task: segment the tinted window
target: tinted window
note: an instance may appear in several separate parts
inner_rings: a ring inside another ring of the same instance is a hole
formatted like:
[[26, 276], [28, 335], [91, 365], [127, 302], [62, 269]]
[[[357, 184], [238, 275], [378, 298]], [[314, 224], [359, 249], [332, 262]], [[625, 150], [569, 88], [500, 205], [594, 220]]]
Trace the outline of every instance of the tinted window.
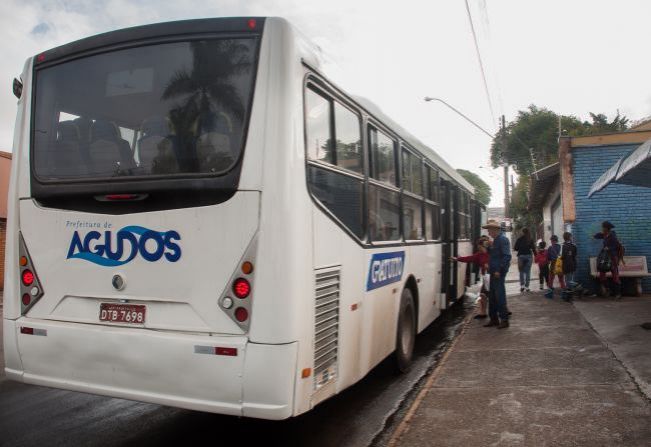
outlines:
[[342, 224], [352, 231], [357, 237], [362, 238], [364, 233], [363, 228], [363, 221], [362, 217], [363, 213], [362, 203], [363, 197], [363, 185], [362, 181], [344, 174], [337, 173], [321, 168], [313, 166], [308, 166], [308, 180], [310, 185], [311, 191], [318, 200], [340, 220]]
[[423, 238], [422, 219], [422, 201], [407, 196], [403, 196], [403, 220], [405, 239], [410, 240], [419, 240]]
[[334, 162], [334, 153], [331, 146], [332, 140], [330, 135], [331, 129], [330, 112], [331, 102], [319, 94], [309, 88], [306, 92], [306, 116], [307, 138], [307, 154], [310, 159], [315, 160], [324, 161], [330, 163]]
[[224, 173], [236, 163], [242, 152], [253, 87], [257, 41], [249, 38], [233, 38], [159, 44], [112, 51], [80, 58], [37, 70], [33, 144], [34, 171], [40, 179], [89, 179], [157, 175]]
[[439, 187], [439, 173], [435, 170], [428, 166], [426, 168], [426, 197], [430, 200], [435, 202], [439, 202], [439, 194], [440, 196]]
[[377, 180], [393, 185], [397, 185], [396, 167], [395, 160], [395, 144], [393, 140], [383, 133], [373, 128], [369, 128], [370, 161], [371, 163], [371, 177]]
[[360, 124], [359, 117], [351, 111], [338, 103], [335, 103], [335, 123], [336, 145], [336, 164], [341, 167], [360, 173], [363, 171], [363, 167], [361, 149], [361, 143]]
[[425, 234], [427, 239], [432, 240], [438, 240], [440, 237], [440, 208], [438, 205], [426, 204], [425, 207]]
[[369, 211], [369, 235], [371, 240], [376, 241], [392, 241], [400, 239], [400, 210], [399, 193], [374, 185], [369, 185], [368, 201]]
[[403, 149], [402, 153], [403, 157], [402, 161], [403, 165], [403, 186], [405, 190], [412, 192], [415, 194], [422, 195], [422, 167], [421, 160], [413, 154], [408, 151]]

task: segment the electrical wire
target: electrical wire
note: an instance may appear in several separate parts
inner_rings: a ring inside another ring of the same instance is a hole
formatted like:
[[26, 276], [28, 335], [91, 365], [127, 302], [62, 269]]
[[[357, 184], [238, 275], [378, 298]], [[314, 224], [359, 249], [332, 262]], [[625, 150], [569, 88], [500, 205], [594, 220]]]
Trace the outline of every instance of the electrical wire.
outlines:
[[471, 14], [469, 5], [468, 0], [465, 0], [466, 11], [467, 13], [476, 53], [478, 60], [483, 81], [483, 84], [487, 99], [491, 115], [494, 123], [496, 121], [492, 102], [491, 97], [489, 91], [488, 84], [479, 46], [477, 37]]

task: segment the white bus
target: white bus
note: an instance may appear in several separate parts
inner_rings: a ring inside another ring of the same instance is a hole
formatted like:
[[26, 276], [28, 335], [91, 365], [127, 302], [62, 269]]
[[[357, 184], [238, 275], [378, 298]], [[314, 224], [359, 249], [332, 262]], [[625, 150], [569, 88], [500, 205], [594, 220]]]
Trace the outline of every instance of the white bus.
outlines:
[[58, 47], [28, 59], [14, 92], [19, 96], [10, 189], [4, 303], [4, 348], [7, 377], [27, 383], [218, 413], [279, 420], [303, 413], [361, 379], [378, 363], [394, 352], [399, 370], [409, 366], [416, 333], [428, 326], [450, 302], [462, 296], [468, 272], [447, 262], [450, 256], [470, 254], [472, 237], [478, 235], [472, 187], [431, 150], [366, 101], [343, 93], [320, 73], [317, 52], [282, 18], [218, 18], [155, 24], [106, 33]]

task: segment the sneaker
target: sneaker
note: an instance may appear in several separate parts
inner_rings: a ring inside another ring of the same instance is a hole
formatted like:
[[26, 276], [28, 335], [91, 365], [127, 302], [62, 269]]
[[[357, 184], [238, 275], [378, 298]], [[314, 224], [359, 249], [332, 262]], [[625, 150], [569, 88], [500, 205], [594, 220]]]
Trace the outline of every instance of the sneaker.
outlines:
[[539, 288], [541, 291], [544, 290], [544, 286], [541, 284], [539, 287]]
[[554, 292], [553, 288], [549, 288], [545, 294], [544, 293], [545, 298], [549, 299], [553, 299], [553, 296]]
[[523, 287], [520, 288], [520, 293], [523, 293], [525, 290], [525, 288]]
[[499, 322], [496, 320], [492, 320], [482, 326], [485, 327], [494, 327], [499, 325]]
[[509, 321], [507, 320], [502, 320], [497, 327], [498, 329], [502, 329], [510, 327], [509, 326]]
[[482, 319], [487, 318], [487, 315], [476, 315], [475, 314], [474, 319]]
[[531, 292], [530, 288], [528, 287], [526, 287], [525, 290], [527, 293]]

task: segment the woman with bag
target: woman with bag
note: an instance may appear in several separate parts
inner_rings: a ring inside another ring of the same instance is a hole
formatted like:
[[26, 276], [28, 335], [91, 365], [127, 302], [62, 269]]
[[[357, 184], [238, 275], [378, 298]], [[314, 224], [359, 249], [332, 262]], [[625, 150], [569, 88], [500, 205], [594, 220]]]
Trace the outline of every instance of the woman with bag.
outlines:
[[480, 306], [479, 313], [473, 318], [478, 319], [482, 319], [487, 317], [487, 298], [489, 291], [490, 276], [488, 273], [488, 263], [489, 257], [486, 245], [487, 243], [487, 238], [483, 236], [478, 239], [476, 246], [476, 250], [474, 254], [470, 256], [460, 257], [452, 257], [451, 260], [456, 262], [473, 263], [479, 267], [480, 271], [482, 284], [480, 294], [479, 302]]
[[599, 280], [604, 290], [606, 289], [607, 273], [610, 272], [612, 276], [613, 286], [613, 294], [617, 300], [621, 297], [621, 284], [618, 267], [619, 263], [623, 261], [623, 254], [624, 250], [622, 245], [618, 239], [616, 233], [612, 230], [616, 227], [608, 221], [602, 222], [602, 231], [594, 235], [594, 239], [603, 239], [603, 247], [597, 259], [597, 269], [599, 272]]
[[517, 254], [520, 284], [520, 291], [521, 293], [530, 291], [530, 281], [531, 269], [533, 262], [533, 256], [536, 251], [535, 243], [531, 237], [528, 228], [522, 228], [522, 235], [515, 241], [514, 250]]
[[558, 242], [558, 238], [556, 235], [552, 235], [550, 239], [550, 245], [547, 251], [547, 253], [549, 264], [549, 278], [548, 283], [549, 289], [545, 294], [545, 298], [553, 299], [554, 291], [554, 278], [558, 277], [561, 289], [565, 289], [566, 285], [564, 280], [562, 254], [562, 247]]

